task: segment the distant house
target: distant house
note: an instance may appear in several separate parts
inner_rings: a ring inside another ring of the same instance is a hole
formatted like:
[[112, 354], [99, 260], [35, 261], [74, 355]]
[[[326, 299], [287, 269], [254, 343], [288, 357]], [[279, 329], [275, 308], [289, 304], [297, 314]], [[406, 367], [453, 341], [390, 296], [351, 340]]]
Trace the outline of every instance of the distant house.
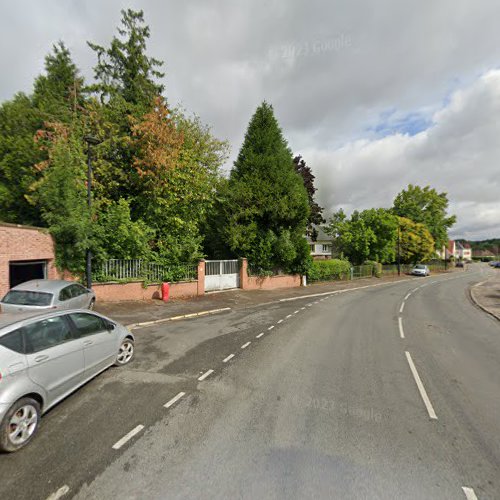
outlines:
[[442, 259], [446, 257], [446, 259], [455, 258], [453, 259], [468, 261], [472, 260], [472, 252], [470, 244], [466, 243], [461, 243], [458, 241], [453, 240], [449, 240], [447, 246], [443, 246], [441, 250], [436, 251], [437, 255]]
[[318, 235], [315, 242], [308, 236], [307, 240], [310, 247], [310, 251], [311, 255], [314, 260], [324, 260], [332, 258], [332, 237], [328, 235], [320, 228], [316, 228]]
[[461, 243], [457, 241], [455, 247], [455, 257], [459, 260], [469, 261], [472, 260], [472, 252], [470, 244], [466, 243]]

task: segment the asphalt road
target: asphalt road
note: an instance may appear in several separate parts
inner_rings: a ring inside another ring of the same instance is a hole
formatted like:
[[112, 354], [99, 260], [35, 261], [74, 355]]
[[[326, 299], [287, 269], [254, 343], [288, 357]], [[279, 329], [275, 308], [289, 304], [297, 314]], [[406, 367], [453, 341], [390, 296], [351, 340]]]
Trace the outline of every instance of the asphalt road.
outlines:
[[[468, 296], [467, 285], [484, 279], [482, 270], [419, 279], [378, 287], [275, 304], [139, 330], [137, 360], [127, 368], [109, 370], [59, 405], [44, 418], [40, 434], [30, 446], [15, 455], [0, 455], [0, 498], [46, 498], [53, 493], [82, 499], [133, 498], [321, 498], [500, 499], [500, 323], [473, 306]], [[117, 449], [116, 443], [134, 429], [137, 433]], [[181, 393], [185, 393], [167, 408], [163, 406]]]

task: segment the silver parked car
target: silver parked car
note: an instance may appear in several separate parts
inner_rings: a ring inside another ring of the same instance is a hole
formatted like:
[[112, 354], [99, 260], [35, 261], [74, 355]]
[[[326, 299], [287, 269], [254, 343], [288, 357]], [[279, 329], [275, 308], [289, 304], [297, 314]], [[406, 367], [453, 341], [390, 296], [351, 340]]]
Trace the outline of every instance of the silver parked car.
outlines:
[[413, 267], [411, 271], [411, 274], [417, 276], [428, 276], [430, 275], [430, 271], [427, 265], [419, 264]]
[[0, 449], [9, 452], [16, 451], [29, 443], [38, 428], [40, 416], [80, 386], [113, 364], [119, 366], [129, 363], [134, 355], [134, 337], [127, 328], [97, 313], [83, 310], [72, 310], [44, 313], [4, 314], [0, 315]]
[[0, 308], [2, 312], [7, 312], [42, 311], [54, 309], [76, 309], [81, 308], [93, 309], [95, 302], [95, 295], [92, 291], [77, 283], [63, 280], [51, 280], [39, 279], [25, 282], [12, 288], [4, 297], [0, 302]]

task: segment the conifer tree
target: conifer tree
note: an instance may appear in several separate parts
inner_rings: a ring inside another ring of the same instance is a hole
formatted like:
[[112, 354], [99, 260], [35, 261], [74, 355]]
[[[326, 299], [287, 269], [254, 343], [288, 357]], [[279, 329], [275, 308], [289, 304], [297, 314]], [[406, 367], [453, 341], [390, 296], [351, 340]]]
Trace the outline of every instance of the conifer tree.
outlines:
[[309, 263], [309, 249], [305, 239], [306, 226], [309, 214], [308, 196], [302, 180], [294, 168], [292, 155], [274, 114], [272, 106], [264, 102], [257, 109], [249, 124], [242, 147], [230, 175], [224, 203], [225, 223], [222, 236], [234, 255], [248, 258], [251, 265], [266, 271], [278, 269], [290, 272], [303, 272]]

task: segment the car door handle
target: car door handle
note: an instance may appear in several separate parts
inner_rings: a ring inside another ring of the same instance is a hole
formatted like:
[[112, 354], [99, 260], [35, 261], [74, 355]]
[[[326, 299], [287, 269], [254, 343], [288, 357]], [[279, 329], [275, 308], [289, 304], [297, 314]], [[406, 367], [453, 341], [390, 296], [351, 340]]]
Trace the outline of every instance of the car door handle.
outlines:
[[46, 360], [50, 358], [49, 357], [48, 355], [43, 355], [35, 357], [35, 361], [37, 362], [41, 362]]
[[86, 340], [88, 341], [84, 341], [83, 345], [85, 346], [93, 344], [93, 341], [91, 340]]

